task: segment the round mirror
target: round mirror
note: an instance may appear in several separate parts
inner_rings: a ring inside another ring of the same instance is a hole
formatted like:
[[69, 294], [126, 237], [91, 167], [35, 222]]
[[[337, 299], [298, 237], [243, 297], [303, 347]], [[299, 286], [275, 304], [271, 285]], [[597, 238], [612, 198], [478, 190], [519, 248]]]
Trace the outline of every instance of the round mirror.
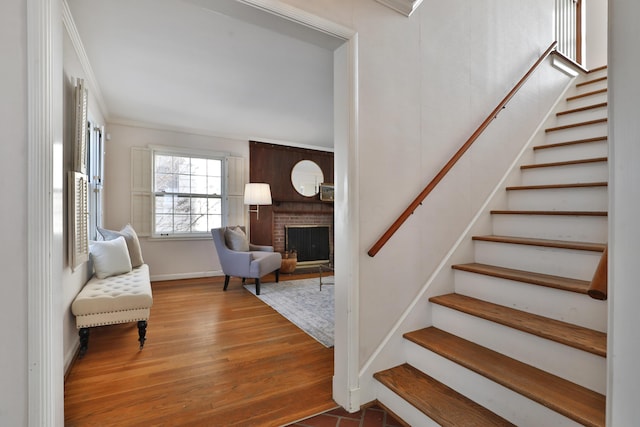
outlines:
[[315, 162], [308, 160], [302, 160], [295, 164], [291, 173], [291, 182], [296, 191], [300, 194], [307, 197], [313, 196], [318, 194], [320, 184], [325, 181], [322, 170]]

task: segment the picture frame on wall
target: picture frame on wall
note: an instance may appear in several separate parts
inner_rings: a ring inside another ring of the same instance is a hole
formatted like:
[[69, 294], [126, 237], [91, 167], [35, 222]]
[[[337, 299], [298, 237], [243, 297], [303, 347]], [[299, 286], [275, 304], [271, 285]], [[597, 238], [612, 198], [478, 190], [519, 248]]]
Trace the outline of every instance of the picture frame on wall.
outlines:
[[320, 199], [322, 201], [334, 202], [334, 184], [332, 183], [321, 183], [319, 187], [319, 191]]

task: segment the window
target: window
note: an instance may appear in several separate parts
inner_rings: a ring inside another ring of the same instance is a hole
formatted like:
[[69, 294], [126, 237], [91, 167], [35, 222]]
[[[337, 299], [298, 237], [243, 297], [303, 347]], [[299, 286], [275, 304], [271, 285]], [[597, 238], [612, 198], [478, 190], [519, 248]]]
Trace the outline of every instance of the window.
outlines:
[[89, 187], [88, 191], [89, 233], [89, 239], [97, 239], [97, 228], [102, 226], [102, 191], [103, 185], [102, 185], [103, 157], [103, 135], [104, 131], [103, 127], [98, 126], [90, 120], [88, 130], [88, 142], [87, 153], [88, 157], [87, 166], [88, 183]]
[[222, 226], [223, 213], [227, 210], [224, 194], [225, 184], [224, 180], [225, 156], [211, 156], [181, 153], [168, 151], [153, 150], [153, 235], [158, 237], [181, 236], [208, 236], [210, 229]]

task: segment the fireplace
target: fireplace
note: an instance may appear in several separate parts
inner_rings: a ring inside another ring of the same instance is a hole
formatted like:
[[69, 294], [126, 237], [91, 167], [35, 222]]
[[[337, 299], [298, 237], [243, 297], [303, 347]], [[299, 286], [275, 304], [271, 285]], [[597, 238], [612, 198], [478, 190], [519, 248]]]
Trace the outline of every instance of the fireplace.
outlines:
[[330, 262], [330, 227], [327, 225], [296, 225], [294, 226], [285, 226], [285, 249], [288, 251], [296, 250], [298, 264], [304, 266], [321, 264]]

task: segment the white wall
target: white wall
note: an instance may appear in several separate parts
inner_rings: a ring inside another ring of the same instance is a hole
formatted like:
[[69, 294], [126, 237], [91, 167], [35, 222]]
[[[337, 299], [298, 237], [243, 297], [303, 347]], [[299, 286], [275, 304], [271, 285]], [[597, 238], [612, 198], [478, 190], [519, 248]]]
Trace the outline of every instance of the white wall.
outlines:
[[640, 333], [638, 335], [640, 290], [638, 283], [638, 257], [640, 253], [640, 167], [640, 125], [637, 102], [640, 97], [640, 87], [637, 76], [640, 65], [640, 53], [637, 44], [640, 39], [640, 28], [636, 22], [640, 14], [640, 1], [612, 2], [609, 7], [609, 116], [610, 166], [609, 195], [610, 199], [609, 216], [609, 320], [608, 346], [609, 380], [607, 407], [609, 414], [606, 425], [615, 426], [637, 425], [640, 418], [640, 371], [637, 367], [637, 361], [640, 350]]
[[607, 65], [607, 48], [608, 0], [584, 0], [584, 5], [585, 15], [584, 19], [585, 25], [585, 53], [584, 64], [587, 69], [592, 69], [600, 66]]
[[0, 268], [3, 274], [0, 284], [0, 340], [3, 344], [0, 349], [0, 426], [27, 426], [27, 285], [28, 262], [27, 257], [27, 200], [25, 194], [27, 187], [27, 131], [26, 20], [26, 0], [0, 1], [0, 57], [4, 58], [0, 73], [0, 158], [0, 193], [2, 200], [0, 211], [0, 220], [4, 226], [0, 248]]
[[[459, 147], [553, 40], [553, 0], [540, 0], [522, 3], [505, 0], [425, 2], [409, 19], [374, 1], [364, 0], [326, 0], [322, 1], [286, 0], [290, 4], [356, 30], [359, 42], [359, 115], [360, 249], [360, 365], [366, 361], [402, 312], [410, 303], [471, 218], [514, 154], [510, 149], [502, 148], [506, 139], [494, 139], [487, 143], [496, 145], [492, 155], [480, 150], [466, 158], [451, 177], [446, 178], [427, 203], [417, 211], [374, 259], [365, 254], [367, 250]], [[532, 128], [529, 121], [523, 126], [504, 129], [508, 140], [526, 140]], [[537, 104], [530, 107], [539, 114]]]
[[[248, 162], [249, 152], [248, 141], [241, 141], [224, 138], [150, 129], [146, 128], [111, 124], [107, 126], [107, 134], [105, 164], [104, 190], [105, 196], [105, 228], [118, 230], [131, 221], [130, 184], [131, 180], [130, 159], [130, 147], [146, 147], [150, 145], [161, 145], [213, 151], [244, 157]], [[201, 240], [160, 240], [140, 237], [144, 261], [149, 265], [152, 280], [160, 280], [221, 274], [221, 269], [211, 239]]]
[[[71, 312], [71, 305], [75, 297], [92, 274], [91, 266], [89, 262], [83, 264], [74, 271], [70, 269], [67, 253], [68, 241], [68, 224], [65, 220], [63, 233], [64, 247], [62, 254], [62, 304], [63, 316], [62, 323], [65, 370], [67, 370], [79, 345], [78, 333], [75, 324], [75, 318]], [[71, 170], [73, 163], [73, 152], [75, 133], [75, 124], [74, 103], [76, 78], [86, 79], [86, 75], [79, 61], [78, 56], [66, 31], [63, 37], [63, 73], [64, 81], [63, 85], [64, 117], [63, 131], [64, 135], [64, 188], [67, 189], [67, 180], [66, 171]], [[104, 124], [103, 114], [95, 101], [95, 95], [89, 92], [89, 114], [97, 124]], [[67, 217], [68, 203], [65, 190], [65, 197], [63, 207], [64, 216]]]

